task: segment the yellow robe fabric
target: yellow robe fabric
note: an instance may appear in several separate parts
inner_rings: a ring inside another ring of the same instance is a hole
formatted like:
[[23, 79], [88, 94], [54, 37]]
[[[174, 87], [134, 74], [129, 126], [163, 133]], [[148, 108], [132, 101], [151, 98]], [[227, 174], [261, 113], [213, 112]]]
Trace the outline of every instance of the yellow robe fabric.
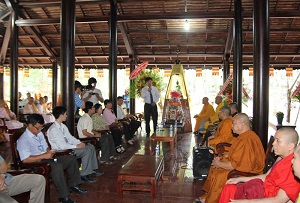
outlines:
[[208, 126], [213, 124], [215, 122], [219, 121], [219, 112], [220, 108], [224, 106], [224, 104], [222, 101], [216, 108], [215, 115], [211, 116], [210, 118], [210, 122], [208, 121], [204, 124], [204, 128], [207, 129]]
[[[232, 141], [232, 145], [229, 151], [228, 155], [228, 159], [225, 160], [225, 158], [221, 161], [230, 161], [233, 167], [237, 170], [245, 172], [258, 173], [262, 173], [264, 167], [265, 159], [265, 153], [261, 141], [257, 135], [251, 130], [247, 131], [247, 132], [240, 134], [237, 138]], [[208, 193], [204, 196], [207, 203], [217, 203], [221, 192], [227, 180], [227, 176], [230, 170], [222, 169], [220, 168], [216, 169], [211, 167], [209, 172], [208, 177], [202, 189]]]
[[194, 129], [194, 131], [197, 131], [198, 130], [200, 126], [202, 121], [204, 120], [208, 120], [211, 116], [214, 116], [215, 112], [213, 106], [210, 104], [205, 104], [202, 109], [200, 113], [199, 113], [197, 118], [196, 119], [196, 123]]
[[216, 148], [216, 145], [221, 142], [229, 142], [233, 139], [232, 130], [232, 118], [230, 115], [229, 117], [220, 122], [214, 136], [215, 136], [215, 138], [209, 141], [209, 145], [213, 147], [214, 148]]

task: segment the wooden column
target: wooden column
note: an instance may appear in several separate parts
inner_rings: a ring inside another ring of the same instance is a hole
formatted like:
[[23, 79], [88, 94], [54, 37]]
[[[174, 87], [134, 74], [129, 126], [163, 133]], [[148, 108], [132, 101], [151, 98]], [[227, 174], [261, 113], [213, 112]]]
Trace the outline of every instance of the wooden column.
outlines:
[[66, 124], [68, 127], [71, 134], [74, 135], [74, 126], [75, 122], [74, 107], [74, 92], [75, 94], [74, 86], [74, 82], [75, 82], [74, 78], [75, 62], [74, 63], [75, 55], [75, 11], [76, 1], [72, 0], [62, 0], [61, 3], [61, 52], [60, 50], [61, 62], [61, 103], [67, 110], [68, 120], [67, 118]]
[[57, 106], [57, 98], [58, 90], [57, 92], [58, 77], [57, 79], [58, 75], [58, 70], [57, 63], [57, 59], [56, 59], [52, 61], [52, 107], [55, 108], [53, 107]]
[[18, 9], [16, 8], [11, 14], [11, 29], [10, 48], [10, 108], [17, 116], [18, 112], [18, 27], [15, 23], [15, 22], [18, 18]]
[[269, 104], [269, 48], [270, 44], [269, 39], [269, 0], [262, 1], [260, 0], [253, 0], [253, 47], [254, 55], [253, 57], [254, 71], [253, 104], [253, 129], [260, 137], [262, 141], [264, 147], [266, 150], [268, 139], [268, 126]]
[[234, 65], [233, 72], [233, 102], [237, 102], [238, 106], [238, 111], [241, 112], [242, 102], [242, 77], [243, 63], [242, 58], [243, 60], [242, 45], [242, 7], [241, 0], [235, 0], [234, 5], [234, 15], [235, 13], [234, 22], [234, 54], [233, 61]]
[[112, 108], [114, 112], [117, 112], [117, 18], [116, 20], [117, 14], [117, 5], [114, 1], [110, 1], [110, 13], [109, 26], [110, 30], [109, 51], [109, 98], [112, 102]]
[[[130, 113], [134, 114], [135, 112], [135, 98], [130, 98]], [[132, 73], [132, 72], [135, 68], [135, 61], [132, 57], [131, 59], [130, 64], [130, 73]], [[130, 80], [130, 87], [132, 83], [132, 80]], [[131, 92], [130, 93], [131, 95]]]

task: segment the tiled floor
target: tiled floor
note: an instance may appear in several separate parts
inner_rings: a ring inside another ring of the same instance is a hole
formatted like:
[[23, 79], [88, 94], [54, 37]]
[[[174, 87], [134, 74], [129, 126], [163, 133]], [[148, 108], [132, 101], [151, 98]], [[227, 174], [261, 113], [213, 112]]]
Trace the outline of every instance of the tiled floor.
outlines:
[[[183, 134], [179, 134], [177, 144], [175, 148], [175, 153], [173, 158], [170, 155], [169, 143], [161, 143], [161, 155], [163, 155], [165, 160], [164, 182], [158, 184], [156, 195], [155, 202], [160, 203], [186, 203], [193, 202], [195, 198], [202, 194], [201, 188], [204, 182], [203, 180], [198, 180], [194, 181], [192, 166], [193, 160], [192, 153], [192, 149], [197, 141], [192, 133], [187, 133]], [[92, 184], [83, 183], [82, 187], [88, 190], [88, 195], [83, 195], [71, 194], [71, 198], [78, 203], [113, 203], [118, 202], [117, 183], [117, 174], [121, 167], [130, 159], [133, 154], [149, 154], [150, 150], [150, 139], [145, 137], [145, 133], [139, 129], [136, 142], [130, 147], [126, 147], [127, 151], [119, 156], [118, 154], [118, 159], [114, 165], [108, 167], [100, 165], [100, 169], [106, 173], [102, 176], [97, 178], [97, 182]], [[148, 203], [152, 202], [150, 192], [126, 191], [123, 194], [123, 203]], [[0, 144], [0, 154], [9, 162], [11, 159], [9, 144], [5, 143], [6, 144]], [[52, 184], [51, 189], [51, 203], [55, 203], [58, 202], [55, 188]]]

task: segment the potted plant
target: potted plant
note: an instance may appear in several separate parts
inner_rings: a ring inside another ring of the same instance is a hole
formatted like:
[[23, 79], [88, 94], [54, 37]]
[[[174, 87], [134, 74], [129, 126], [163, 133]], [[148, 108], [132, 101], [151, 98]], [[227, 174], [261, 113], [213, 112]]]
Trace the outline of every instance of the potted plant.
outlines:
[[282, 122], [284, 117], [284, 113], [279, 111], [279, 112], [276, 113], [276, 114], [278, 125], [282, 125]]

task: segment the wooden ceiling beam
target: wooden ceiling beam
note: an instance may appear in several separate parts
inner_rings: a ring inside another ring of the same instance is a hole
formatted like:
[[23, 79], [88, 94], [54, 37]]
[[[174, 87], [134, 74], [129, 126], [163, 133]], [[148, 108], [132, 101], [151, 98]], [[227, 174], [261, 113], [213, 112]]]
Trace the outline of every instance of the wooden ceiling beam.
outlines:
[[[222, 66], [224, 62], [220, 61], [218, 62], [214, 62], [196, 61], [190, 62], [180, 61], [183, 66], [189, 65], [191, 70], [202, 65], [203, 66], [211, 66], [215, 65], [218, 66]], [[287, 65], [289, 65], [294, 68], [299, 68], [300, 66], [300, 62], [289, 62], [291, 63], [285, 62], [274, 62], [270, 61], [270, 66], [274, 66], [274, 68], [278, 67], [279, 65], [282, 69], [283, 68]], [[75, 65], [78, 66], [96, 66], [94, 65], [101, 66], [108, 66], [108, 62], [93, 62], [89, 63], [85, 62], [76, 62]], [[18, 64], [21, 66], [37, 66], [52, 67], [52, 63], [51, 62], [47, 63], [31, 63], [19, 62]], [[174, 65], [174, 61], [167, 61], [165, 62], [149, 62], [149, 65], [163, 66], [168, 65]], [[118, 62], [117, 65], [120, 66], [129, 66], [131, 62]], [[243, 66], [253, 66], [253, 62], [243, 62]], [[187, 70], [189, 68], [183, 67]], [[196, 67], [191, 67], [194, 66]]]

